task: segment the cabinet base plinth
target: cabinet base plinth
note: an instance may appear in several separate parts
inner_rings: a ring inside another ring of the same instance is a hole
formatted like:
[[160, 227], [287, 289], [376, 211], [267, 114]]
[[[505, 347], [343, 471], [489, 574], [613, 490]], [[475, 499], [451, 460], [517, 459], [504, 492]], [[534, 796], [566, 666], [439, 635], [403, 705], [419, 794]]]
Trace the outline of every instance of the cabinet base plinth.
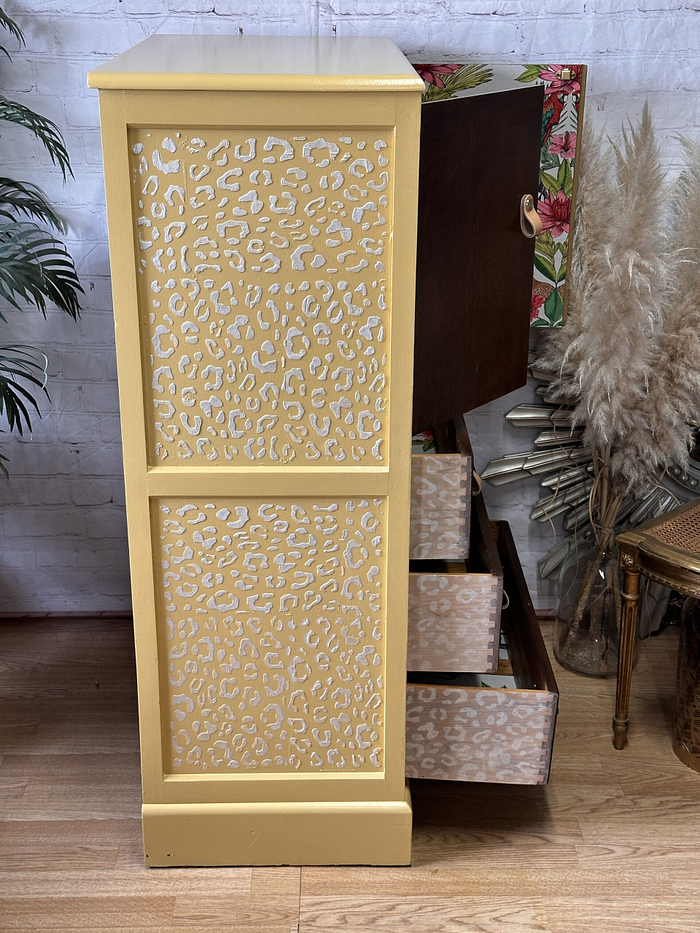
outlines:
[[411, 860], [412, 809], [408, 789], [403, 801], [302, 803], [214, 804], [143, 804], [143, 825], [145, 860], [149, 867], [185, 866], [326, 865], [408, 865]]

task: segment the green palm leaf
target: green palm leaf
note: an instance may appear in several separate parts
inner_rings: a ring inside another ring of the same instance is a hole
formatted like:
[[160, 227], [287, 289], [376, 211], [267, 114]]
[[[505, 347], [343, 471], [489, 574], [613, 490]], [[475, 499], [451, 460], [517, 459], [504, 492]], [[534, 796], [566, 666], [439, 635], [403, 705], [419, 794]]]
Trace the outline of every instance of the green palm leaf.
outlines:
[[5, 28], [18, 41], [21, 46], [25, 46], [25, 37], [19, 25], [0, 8], [0, 27]]
[[[27, 303], [34, 305], [45, 317], [48, 305], [53, 304], [76, 320], [80, 312], [79, 296], [82, 292], [74, 264], [64, 245], [46, 230], [32, 221], [48, 225], [61, 232], [65, 232], [64, 225], [38, 186], [0, 176], [0, 297], [20, 312]], [[0, 418], [6, 421], [9, 432], [31, 430], [31, 417], [39, 412], [37, 397], [42, 392], [47, 396], [47, 357], [35, 348], [23, 345], [0, 345]], [[62, 134], [53, 121], [0, 94], [0, 119], [26, 128], [37, 137], [46, 149], [53, 163], [60, 168], [64, 179], [73, 174]], [[0, 8], [0, 27], [8, 32], [21, 46], [25, 45], [24, 35], [17, 23]], [[0, 471], [7, 476], [7, 457], [0, 448]], [[7, 49], [0, 45], [0, 52], [11, 58]], [[7, 322], [0, 307], [0, 321]]]
[[39, 389], [49, 398], [46, 388], [47, 372], [47, 358], [34, 347], [23, 345], [0, 345], [0, 415], [5, 415], [10, 431], [16, 430], [21, 435], [25, 427], [31, 431], [31, 422], [30, 407], [39, 413], [38, 403], [35, 396], [35, 390]]
[[[12, 34], [17, 40], [20, 46], [25, 46], [25, 41], [24, 36], [18, 24], [13, 20], [0, 8], [0, 26], [4, 28]], [[0, 45], [0, 51], [6, 55], [7, 59], [11, 61], [11, 55], [4, 46]]]
[[26, 127], [42, 142], [49, 154], [54, 164], [60, 168], [64, 177], [69, 173], [72, 175], [69, 158], [61, 133], [57, 125], [49, 119], [38, 114], [21, 104], [0, 95], [0, 120], [17, 124]]
[[29, 183], [22, 183], [9, 178], [0, 177], [0, 217], [16, 220], [18, 214], [37, 219], [49, 224], [61, 232], [65, 232], [65, 225], [56, 214], [39, 187]]
[[[79, 314], [78, 293], [82, 291], [72, 259], [61, 242], [34, 224], [16, 223], [0, 224], [0, 296], [21, 311], [21, 301], [32, 303], [45, 315], [48, 302], [52, 303], [75, 319]], [[0, 319], [5, 319], [0, 310]]]
[[[31, 430], [31, 407], [39, 414], [38, 403], [32, 390], [39, 389], [48, 397], [46, 386], [48, 361], [45, 355], [33, 347], [24, 345], [0, 345], [0, 416], [4, 413], [10, 430], [16, 430], [22, 436], [25, 425], [27, 430]], [[9, 460], [0, 448], [0, 470], [5, 476], [9, 476], [6, 464]]]

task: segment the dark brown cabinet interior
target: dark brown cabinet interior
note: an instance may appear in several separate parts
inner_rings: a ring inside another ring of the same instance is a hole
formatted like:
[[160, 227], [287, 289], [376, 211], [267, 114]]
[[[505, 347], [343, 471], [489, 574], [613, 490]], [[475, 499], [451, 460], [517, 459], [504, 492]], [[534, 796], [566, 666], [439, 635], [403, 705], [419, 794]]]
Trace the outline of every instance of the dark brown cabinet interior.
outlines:
[[422, 105], [413, 415], [413, 433], [426, 430], [514, 390], [526, 382], [534, 245], [520, 230], [520, 203], [523, 193], [537, 196], [543, 100], [543, 86], [529, 86], [516, 90], [488, 93]]

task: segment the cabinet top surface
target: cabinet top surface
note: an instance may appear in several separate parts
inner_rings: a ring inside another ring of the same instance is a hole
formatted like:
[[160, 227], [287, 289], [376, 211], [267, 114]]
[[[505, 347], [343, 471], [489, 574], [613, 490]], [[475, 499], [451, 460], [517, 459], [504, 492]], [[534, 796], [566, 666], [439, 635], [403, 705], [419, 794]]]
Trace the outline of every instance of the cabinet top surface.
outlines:
[[405, 91], [422, 92], [424, 84], [392, 39], [384, 38], [339, 37], [296, 37], [156, 34], [91, 71], [88, 76], [88, 86], [103, 89], [209, 90], [244, 90]]

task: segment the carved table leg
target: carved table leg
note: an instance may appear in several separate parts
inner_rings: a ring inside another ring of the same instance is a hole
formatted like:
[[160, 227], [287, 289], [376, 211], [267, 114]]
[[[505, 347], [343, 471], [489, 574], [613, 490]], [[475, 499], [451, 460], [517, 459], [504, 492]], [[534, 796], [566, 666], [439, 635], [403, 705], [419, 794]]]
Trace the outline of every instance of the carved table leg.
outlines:
[[613, 721], [613, 744], [616, 749], [624, 749], [626, 742], [626, 735], [628, 728], [628, 718], [632, 671], [637, 623], [640, 577], [639, 571], [625, 570], [622, 598], [623, 602], [622, 610], [615, 714]]

